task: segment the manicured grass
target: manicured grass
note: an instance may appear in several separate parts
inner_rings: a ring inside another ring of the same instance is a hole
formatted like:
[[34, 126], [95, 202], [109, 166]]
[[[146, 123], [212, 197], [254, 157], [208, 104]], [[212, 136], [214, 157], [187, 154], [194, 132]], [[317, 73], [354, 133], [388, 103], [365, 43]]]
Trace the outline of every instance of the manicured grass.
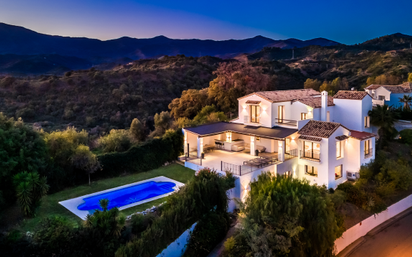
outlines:
[[[24, 231], [32, 231], [42, 218], [49, 216], [58, 215], [67, 217], [71, 221], [76, 224], [82, 220], [57, 202], [76, 197], [116, 187], [159, 176], [165, 176], [180, 182], [185, 183], [194, 176], [194, 171], [177, 164], [170, 165], [146, 172], [95, 181], [90, 185], [84, 185], [64, 190], [47, 196], [42, 199], [42, 203], [37, 213], [36, 217], [29, 219], [23, 220], [18, 228]], [[157, 205], [167, 200], [167, 197], [159, 199], [121, 211], [125, 215], [129, 215], [132, 213], [144, 210], [155, 205]]]

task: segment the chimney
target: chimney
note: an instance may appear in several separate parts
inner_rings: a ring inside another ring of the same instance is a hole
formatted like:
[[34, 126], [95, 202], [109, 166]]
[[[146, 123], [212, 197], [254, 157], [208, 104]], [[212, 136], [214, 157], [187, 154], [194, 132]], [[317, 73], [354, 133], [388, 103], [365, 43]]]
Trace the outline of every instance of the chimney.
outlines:
[[326, 91], [322, 91], [321, 94], [321, 121], [327, 121], [327, 110], [328, 96], [328, 92]]

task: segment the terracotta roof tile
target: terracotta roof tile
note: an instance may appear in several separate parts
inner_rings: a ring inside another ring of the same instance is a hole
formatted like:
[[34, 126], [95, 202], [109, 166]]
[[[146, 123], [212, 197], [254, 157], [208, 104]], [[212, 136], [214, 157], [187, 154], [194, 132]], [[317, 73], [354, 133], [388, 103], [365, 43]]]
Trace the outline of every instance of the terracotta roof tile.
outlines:
[[322, 138], [320, 137], [314, 137], [302, 135], [297, 139], [299, 139], [313, 141], [317, 142], [322, 141]]
[[348, 99], [357, 100], [361, 100], [365, 97], [369, 95], [368, 94], [366, 91], [355, 91], [343, 90], [339, 90], [333, 97], [333, 98], [338, 99]]
[[247, 100], [246, 103], [247, 104], [259, 104], [262, 102], [260, 101]]
[[376, 136], [377, 135], [367, 132], [352, 130], [350, 130], [350, 137], [355, 138], [362, 141], [363, 140], [371, 138]]
[[268, 91], [264, 91], [256, 92], [239, 98], [237, 99], [241, 99], [249, 96], [255, 94], [269, 101], [274, 102], [279, 102], [290, 101], [298, 99], [304, 98], [315, 95], [320, 95], [320, 92], [317, 91], [313, 89], [297, 89], [295, 90], [284, 90]]
[[300, 135], [316, 137], [328, 138], [341, 126], [346, 129], [348, 129], [339, 123], [331, 122], [320, 121], [310, 120], [306, 125], [301, 128], [298, 132]]
[[[298, 101], [313, 108], [321, 108], [321, 97], [319, 96], [312, 96], [308, 97], [295, 100]], [[332, 97], [328, 96], [328, 106], [334, 106], [333, 99]]]
[[380, 87], [383, 87], [389, 91], [393, 93], [412, 93], [412, 83], [410, 82], [405, 82], [405, 83], [398, 85], [385, 85], [373, 84], [369, 86], [366, 88], [365, 89], [371, 90], [376, 89]]
[[338, 141], [341, 141], [346, 139], [350, 137], [349, 136], [343, 135], [335, 137]]

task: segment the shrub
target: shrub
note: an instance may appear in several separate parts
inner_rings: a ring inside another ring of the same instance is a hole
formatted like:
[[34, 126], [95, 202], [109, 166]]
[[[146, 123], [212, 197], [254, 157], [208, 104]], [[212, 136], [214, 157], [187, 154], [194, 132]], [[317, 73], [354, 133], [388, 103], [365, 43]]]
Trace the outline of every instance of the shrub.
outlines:
[[44, 219], [38, 224], [38, 227], [34, 235], [34, 242], [37, 243], [42, 250], [42, 254], [50, 256], [54, 254], [58, 254], [65, 250], [72, 248], [72, 242], [74, 234], [73, 231], [73, 227], [67, 219], [67, 218], [59, 216], [52, 216]]
[[215, 246], [218, 243], [223, 239], [227, 232], [229, 227], [229, 218], [227, 212], [218, 213], [213, 211], [209, 213], [202, 217], [196, 226], [191, 236], [184, 256], [207, 256], [208, 254]]
[[153, 213], [149, 213], [145, 215], [141, 214], [139, 214], [133, 215], [131, 219], [131, 225], [132, 233], [138, 236], [150, 226], [152, 225], [156, 217]]
[[352, 203], [358, 206], [358, 207], [362, 207], [363, 205], [367, 203], [367, 197], [364, 191], [355, 186], [349, 182], [346, 182], [339, 185], [338, 184], [337, 190], [340, 190], [346, 193], [347, 201]]
[[412, 129], [404, 129], [399, 132], [400, 136], [401, 142], [406, 143], [410, 145], [412, 144]]
[[28, 173], [26, 172], [22, 172], [13, 177], [18, 202], [22, 210], [23, 214], [29, 217], [34, 215], [36, 210], [40, 205], [41, 198], [46, 195], [49, 187], [46, 183], [47, 179], [46, 177], [40, 177], [37, 172]]
[[109, 134], [105, 136], [100, 138], [99, 141], [100, 146], [105, 153], [114, 152], [123, 152], [128, 150], [131, 146], [132, 145], [131, 138], [129, 131], [120, 129], [118, 130], [112, 129]]

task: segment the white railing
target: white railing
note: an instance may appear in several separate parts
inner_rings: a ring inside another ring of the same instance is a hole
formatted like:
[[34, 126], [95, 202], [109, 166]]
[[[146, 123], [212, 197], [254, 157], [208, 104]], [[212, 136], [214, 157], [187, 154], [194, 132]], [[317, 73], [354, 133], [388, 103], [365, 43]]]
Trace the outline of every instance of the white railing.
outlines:
[[373, 99], [372, 100], [372, 104], [375, 105], [379, 105], [383, 106], [385, 102], [385, 100]]

